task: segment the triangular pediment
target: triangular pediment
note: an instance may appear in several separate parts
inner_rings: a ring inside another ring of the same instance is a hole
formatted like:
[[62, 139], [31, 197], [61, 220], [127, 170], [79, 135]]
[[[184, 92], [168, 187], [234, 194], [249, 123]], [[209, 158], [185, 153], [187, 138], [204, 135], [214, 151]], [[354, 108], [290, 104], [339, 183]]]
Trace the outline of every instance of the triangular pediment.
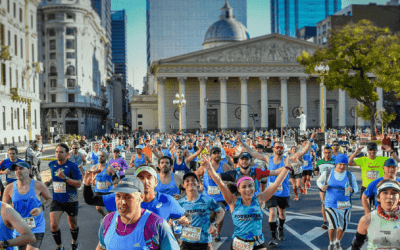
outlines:
[[153, 65], [184, 64], [223, 64], [227, 63], [232, 64], [244, 64], [248, 63], [255, 64], [264, 64], [275, 63], [283, 64], [287, 63], [290, 64], [297, 63], [297, 57], [300, 56], [303, 50], [312, 55], [319, 47], [318, 44], [278, 34], [271, 34], [269, 35], [263, 36], [243, 41], [202, 50], [182, 55], [164, 59], [154, 62]]

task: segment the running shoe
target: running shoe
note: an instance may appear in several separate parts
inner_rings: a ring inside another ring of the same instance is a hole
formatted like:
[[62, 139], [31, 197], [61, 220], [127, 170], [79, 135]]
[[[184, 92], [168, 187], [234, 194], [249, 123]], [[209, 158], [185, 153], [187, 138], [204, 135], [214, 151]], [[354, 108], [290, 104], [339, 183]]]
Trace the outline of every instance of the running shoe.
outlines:
[[307, 182], [306, 184], [307, 188], [310, 188], [311, 186], [310, 182]]
[[336, 242], [335, 245], [335, 250], [342, 250], [342, 248], [340, 242]]
[[300, 193], [304, 194], [304, 191], [301, 187], [300, 189]]
[[270, 246], [274, 246], [278, 245], [277, 240], [276, 242], [276, 237], [272, 237], [269, 243], [267, 244]]
[[328, 229], [328, 223], [325, 221], [321, 227], [323, 229]]
[[328, 247], [328, 250], [335, 250], [335, 245], [334, 244], [330, 244]]
[[63, 247], [57, 247], [57, 249], [55, 250], [65, 250], [65, 248]]
[[297, 196], [295, 196], [294, 201], [300, 200], [299, 199], [299, 197]]
[[71, 244], [71, 248], [72, 246], [71, 250], [78, 250], [78, 247], [79, 243], [74, 243], [76, 244]]
[[219, 234], [215, 237], [214, 241], [216, 242], [220, 242], [221, 240], [221, 238]]
[[303, 194], [307, 194], [307, 189], [306, 187], [303, 191]]
[[282, 230], [278, 229], [278, 239], [279, 241], [283, 241], [284, 239], [283, 227]]

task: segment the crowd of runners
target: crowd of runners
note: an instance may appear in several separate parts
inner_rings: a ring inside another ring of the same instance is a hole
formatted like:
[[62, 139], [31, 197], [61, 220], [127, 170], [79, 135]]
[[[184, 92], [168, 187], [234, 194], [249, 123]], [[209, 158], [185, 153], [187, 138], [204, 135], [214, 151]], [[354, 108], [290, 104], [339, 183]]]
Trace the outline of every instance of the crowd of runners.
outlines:
[[[230, 211], [234, 227], [230, 248], [237, 250], [265, 249], [269, 246], [279, 246], [279, 242], [285, 240], [284, 229], [287, 209], [296, 210], [294, 204], [299, 200], [307, 199], [307, 192], [313, 184], [319, 188], [323, 221], [322, 228], [328, 230], [329, 240], [326, 245], [329, 250], [342, 250], [341, 241], [350, 222], [353, 196], [360, 195], [365, 213], [358, 225], [351, 249], [361, 249], [365, 244], [367, 249], [400, 249], [400, 178], [396, 177], [399, 159], [397, 154], [398, 138], [385, 136], [381, 147], [387, 156], [377, 156], [378, 146], [374, 141], [361, 146], [357, 138], [347, 130], [342, 140], [331, 137], [326, 144], [319, 146], [315, 143], [317, 136], [316, 131], [310, 131], [297, 139], [298, 143], [289, 148], [285, 140], [293, 140], [295, 133], [288, 130], [283, 138], [279, 138], [280, 133], [261, 131], [246, 133], [229, 131], [224, 132], [184, 134], [146, 133], [139, 136], [123, 136], [107, 135], [90, 143], [83, 138], [76, 139], [69, 144], [59, 143], [55, 150], [56, 159], [48, 164], [52, 179], [43, 183], [40, 174], [40, 154], [44, 151], [40, 136], [28, 148], [25, 160], [17, 158], [18, 149], [14, 147], [8, 148], [8, 157], [0, 164], [0, 173], [2, 177], [0, 210], [0, 248], [5, 250], [40, 249], [45, 233], [45, 219], [43, 211], [49, 208], [51, 233], [57, 250], [66, 250], [61, 238], [60, 221], [65, 211], [72, 238], [71, 250], [79, 250], [78, 194], [83, 195], [86, 204], [94, 206], [103, 217], [98, 233], [99, 242], [95, 250], [144, 249], [179, 249], [202, 250], [212, 249], [212, 241], [221, 241], [220, 235], [226, 213]], [[263, 209], [269, 210], [269, 235], [263, 235]], [[361, 169], [362, 186], [358, 186], [355, 175], [349, 171], [348, 166], [357, 166]], [[125, 159], [127, 150], [135, 153], [131, 159]], [[294, 201], [290, 200], [290, 192], [294, 192]], [[342, 143], [350, 138], [352, 143]], [[367, 154], [361, 152], [365, 146]], [[117, 143], [110, 142], [117, 138]]]

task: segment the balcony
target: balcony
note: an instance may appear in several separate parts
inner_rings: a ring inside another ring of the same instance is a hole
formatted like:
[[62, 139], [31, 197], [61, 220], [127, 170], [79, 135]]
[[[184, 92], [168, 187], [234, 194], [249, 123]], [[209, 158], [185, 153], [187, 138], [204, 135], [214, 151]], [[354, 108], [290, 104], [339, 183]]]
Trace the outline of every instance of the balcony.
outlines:
[[57, 73], [56, 73], [52, 72], [54, 73], [49, 73], [48, 76], [57, 76]]

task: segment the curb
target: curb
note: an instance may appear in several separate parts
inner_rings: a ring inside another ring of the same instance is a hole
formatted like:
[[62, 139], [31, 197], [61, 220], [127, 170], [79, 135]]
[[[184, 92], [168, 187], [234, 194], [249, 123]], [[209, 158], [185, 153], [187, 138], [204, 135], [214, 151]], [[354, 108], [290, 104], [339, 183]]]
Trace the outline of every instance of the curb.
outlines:
[[[52, 146], [43, 147], [44, 150], [51, 149], [55, 149], [56, 147], [56, 145], [50, 145]], [[20, 153], [22, 153], [26, 152], [27, 148], [23, 148], [25, 149], [18, 149], [19, 154]]]

